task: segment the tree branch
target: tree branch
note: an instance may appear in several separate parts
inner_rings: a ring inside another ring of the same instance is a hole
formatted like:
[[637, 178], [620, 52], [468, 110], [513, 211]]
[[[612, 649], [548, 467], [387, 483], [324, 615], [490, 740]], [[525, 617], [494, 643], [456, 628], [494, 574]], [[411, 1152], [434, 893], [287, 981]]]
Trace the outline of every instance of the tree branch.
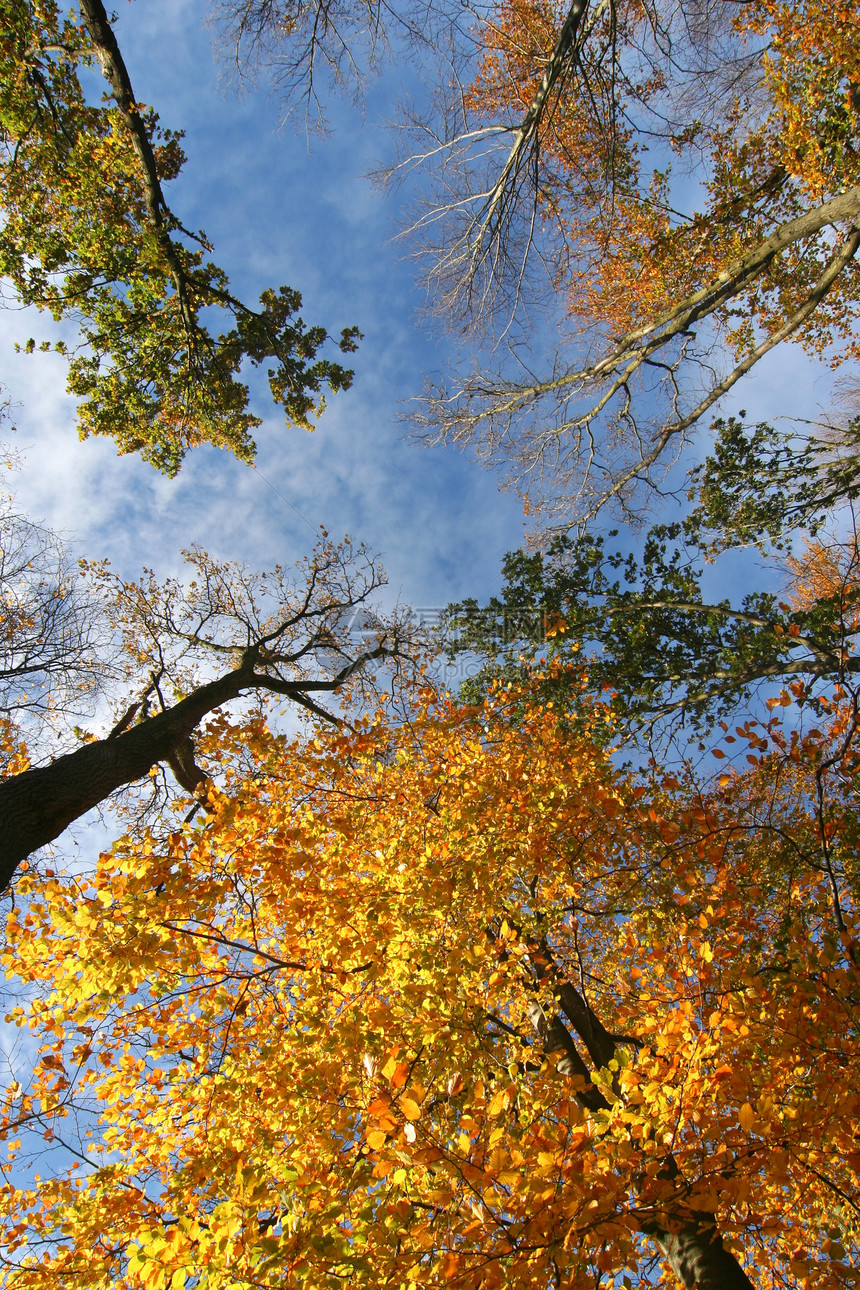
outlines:
[[318, 706], [308, 696], [309, 692], [334, 693], [375, 659], [397, 657], [397, 650], [381, 645], [356, 657], [330, 681], [286, 680], [255, 672], [250, 661], [193, 691], [179, 703], [129, 728], [116, 728], [106, 737], [89, 743], [43, 767], [34, 767], [0, 783], [0, 891], [7, 889], [18, 866], [37, 849], [55, 840], [71, 823], [108, 798], [114, 792], [144, 777], [158, 762], [168, 762], [182, 788], [197, 793], [204, 776], [194, 762], [192, 734], [206, 715], [249, 690], [262, 690], [284, 695], [322, 719], [339, 724], [339, 718]]

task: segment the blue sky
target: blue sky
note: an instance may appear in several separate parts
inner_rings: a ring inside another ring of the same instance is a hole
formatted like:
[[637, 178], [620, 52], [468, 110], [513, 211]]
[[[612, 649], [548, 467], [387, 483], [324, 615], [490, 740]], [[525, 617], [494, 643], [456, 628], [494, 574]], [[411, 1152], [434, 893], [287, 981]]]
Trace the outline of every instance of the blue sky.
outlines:
[[[181, 548], [197, 542], [219, 558], [243, 560], [257, 567], [290, 563], [309, 551], [319, 524], [336, 537], [348, 532], [380, 553], [390, 576], [390, 596], [426, 608], [469, 594], [482, 598], [498, 588], [501, 556], [521, 544], [525, 533], [522, 505], [489, 473], [458, 451], [422, 448], [404, 440], [397, 416], [402, 403], [417, 394], [427, 373], [444, 366], [448, 345], [443, 333], [420, 328], [415, 315], [424, 301], [403, 243], [395, 243], [399, 198], [376, 191], [365, 175], [391, 148], [383, 122], [399, 93], [415, 93], [415, 69], [401, 61], [370, 89], [364, 113], [341, 101], [331, 101], [331, 137], [310, 140], [288, 125], [279, 131], [280, 107], [264, 88], [236, 96], [214, 56], [204, 0], [139, 0], [120, 6], [116, 29], [138, 97], [156, 107], [165, 127], [185, 129], [186, 167], [167, 197], [186, 226], [205, 228], [236, 292], [253, 302], [264, 287], [286, 283], [303, 291], [305, 319], [333, 330], [356, 323], [366, 335], [355, 357], [355, 388], [332, 399], [314, 434], [287, 427], [271, 408], [265, 381], [252, 376], [256, 412], [263, 416], [256, 472], [209, 448], [194, 450], [176, 480], [167, 480], [133, 457], [118, 458], [110, 441], [77, 442], [73, 404], [64, 392], [64, 362], [55, 356], [13, 354], [12, 342], [50, 334], [50, 320], [9, 311], [0, 315], [3, 381], [14, 404], [15, 442], [25, 463], [13, 486], [26, 509], [69, 535], [82, 555], [110, 558], [117, 571], [131, 575], [144, 563], [164, 574], [179, 569]], [[795, 349], [778, 350], [739, 391], [725, 410], [745, 407], [752, 417], [770, 417], [780, 410], [813, 417], [827, 400], [830, 376]]]
[[11, 354], [12, 341], [52, 334], [50, 319], [7, 311], [0, 318], [4, 382], [13, 401], [14, 441], [25, 465], [13, 485], [26, 508], [66, 532], [89, 557], [108, 556], [120, 571], [131, 573], [143, 562], [165, 572], [178, 567], [180, 549], [195, 541], [221, 558], [240, 559], [260, 567], [293, 561], [310, 549], [320, 524], [336, 538], [346, 532], [381, 552], [395, 596], [419, 605], [442, 603], [464, 594], [486, 594], [496, 585], [502, 553], [523, 540], [522, 507], [515, 497], [500, 494], [496, 481], [457, 451], [428, 450], [405, 442], [397, 422], [399, 405], [418, 391], [423, 374], [444, 361], [444, 345], [418, 330], [415, 314], [423, 299], [412, 287], [412, 269], [393, 242], [396, 209], [364, 177], [387, 143], [373, 119], [381, 91], [374, 92], [364, 117], [346, 104], [334, 104], [334, 134], [311, 142], [288, 128], [278, 131], [279, 105], [263, 90], [238, 96], [224, 86], [200, 3], [123, 4], [116, 29], [138, 97], [156, 106], [165, 126], [185, 129], [188, 163], [167, 196], [186, 226], [205, 228], [237, 294], [254, 303], [263, 287], [285, 283], [302, 290], [305, 319], [337, 331], [354, 323], [366, 334], [355, 359], [354, 389], [333, 397], [314, 434], [287, 427], [271, 408], [266, 382], [251, 374], [256, 410], [265, 420], [258, 434], [258, 472], [210, 448], [194, 450], [176, 480], [164, 479], [133, 457], [118, 458], [110, 441], [77, 442], [73, 405], [64, 392], [64, 362], [52, 356]]

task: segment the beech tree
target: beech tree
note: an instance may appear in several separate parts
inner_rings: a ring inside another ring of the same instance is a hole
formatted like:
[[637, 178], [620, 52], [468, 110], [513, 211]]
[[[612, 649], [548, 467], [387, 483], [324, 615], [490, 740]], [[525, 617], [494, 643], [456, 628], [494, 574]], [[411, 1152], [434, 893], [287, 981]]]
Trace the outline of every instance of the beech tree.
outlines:
[[[10, 281], [20, 301], [78, 323], [80, 344], [52, 346], [69, 357], [69, 391], [79, 399], [79, 433], [112, 436], [121, 452], [138, 452], [167, 474], [175, 474], [187, 449], [203, 441], [231, 449], [242, 461], [254, 459], [252, 431], [261, 419], [248, 408], [248, 390], [238, 377], [243, 363], [266, 364], [272, 396], [291, 423], [311, 429], [311, 415], [322, 407], [321, 391], [348, 388], [353, 373], [320, 353], [329, 338], [324, 327], [306, 325], [300, 315], [301, 293], [287, 287], [264, 290], [258, 308], [247, 305], [232, 293], [224, 271], [205, 257], [213, 250], [204, 233], [186, 229], [166, 201], [162, 184], [178, 176], [183, 160], [178, 133], [161, 129], [156, 113], [139, 104], [102, 0], [81, 0], [78, 14], [63, 15], [53, 0], [10, 0], [0, 14], [0, 202], [4, 218], [0, 238], [0, 273]], [[98, 63], [107, 81], [109, 102], [96, 106], [87, 101], [77, 71]], [[221, 335], [200, 319], [203, 309], [228, 320]], [[359, 333], [347, 327], [338, 340], [340, 351], [354, 351]]]
[[[689, 777], [622, 778], [588, 731], [566, 733], [546, 706], [522, 711], [527, 694], [506, 690], [472, 711], [426, 700], [393, 727], [379, 715], [348, 731], [289, 741], [252, 722], [212, 735], [237, 770], [205, 819], [139, 840], [120, 839], [89, 880], [21, 878], [22, 901], [10, 915], [7, 966], [40, 991], [10, 1014], [42, 1047], [38, 1061], [7, 1089], [3, 1123], [12, 1167], [2, 1192], [6, 1286], [330, 1285], [430, 1287], [681, 1285], [712, 1288], [855, 1285], [857, 1250], [857, 1052], [855, 710], [835, 695], [818, 731], [786, 731], [774, 720], [746, 732], [752, 764], [708, 787]], [[47, 1178], [22, 1181], [24, 1164], [46, 1137], [70, 1162]]]
[[[705, 560], [726, 534], [708, 526], [723, 507], [712, 492], [708, 507], [697, 507], [684, 523], [654, 525], [634, 552], [615, 546], [616, 535], [559, 535], [546, 551], [510, 552], [503, 563], [503, 591], [483, 605], [472, 599], [450, 606], [440, 636], [451, 658], [476, 653], [486, 664], [466, 684], [464, 696], [478, 694], [491, 678], [522, 678], [530, 659], [541, 653], [558, 665], [545, 676], [547, 695], [577, 711], [580, 669], [585, 665], [595, 694], [612, 693], [611, 704], [624, 729], [631, 735], [676, 729], [682, 721], [707, 737], [717, 719], [728, 717], [765, 687], [797, 680], [804, 700], [813, 704], [836, 683], [853, 690], [860, 665], [856, 656], [859, 590], [857, 538], [808, 541], [801, 557], [786, 556], [784, 592], [752, 591], [737, 600], [707, 600], [702, 589]], [[735, 512], [733, 524], [749, 532], [753, 514], [777, 521], [778, 496], [752, 495], [751, 479], [745, 478], [742, 487], [750, 492], [750, 513]], [[784, 515], [776, 531], [787, 537]]]
[[[666, 9], [619, 4], [574, 4], [562, 18], [548, 4], [500, 4], [484, 25], [484, 58], [462, 99], [459, 128], [441, 141], [430, 122], [431, 154], [456, 173], [442, 178], [448, 197], [424, 218], [434, 232], [453, 221], [436, 254], [446, 309], [457, 300], [483, 311], [497, 276], [515, 274], [513, 307], [535, 244], [549, 261], [552, 282], [567, 294], [571, 323], [569, 345], [540, 369], [517, 331], [508, 365], [477, 363], [473, 371], [432, 392], [420, 424], [431, 437], [475, 442], [561, 517], [587, 518], [609, 500], [626, 501], [683, 447], [688, 431], [773, 348], [788, 338], [836, 362], [854, 360], [860, 205], [856, 149], [860, 100], [856, 27], [849, 7], [759, 0], [736, 8], [722, 4]], [[673, 153], [701, 179], [704, 192], [699, 210], [679, 212], [668, 170]], [[488, 181], [463, 191], [471, 151], [483, 157], [497, 138], [500, 158]], [[655, 170], [646, 165], [643, 154], [658, 139], [665, 150]], [[508, 246], [510, 228], [517, 219], [525, 231]]]
[[414, 657], [403, 623], [369, 613], [370, 599], [385, 579], [380, 566], [364, 548], [323, 540], [294, 581], [281, 567], [266, 575], [253, 574], [240, 566], [216, 562], [197, 549], [186, 554], [195, 575], [188, 587], [174, 579], [160, 582], [149, 572], [139, 584], [113, 579], [107, 566], [95, 566], [90, 573], [103, 589], [106, 608], [122, 636], [124, 710], [111, 731], [43, 764], [31, 764], [26, 751], [12, 741], [10, 772], [0, 785], [3, 830], [0, 845], [0, 889], [6, 889], [22, 860], [55, 839], [77, 818], [165, 764], [181, 788], [205, 804], [206, 772], [195, 760], [195, 734], [203, 721], [221, 707], [249, 695], [280, 697], [321, 719], [339, 724], [342, 716], [317, 702], [325, 696], [351, 696], [357, 703], [375, 692], [371, 664]]
[[[614, 0], [579, 0], [560, 9], [541, 0], [505, 0], [470, 8], [471, 26], [444, 5], [423, 4], [417, 21], [405, 8], [321, 3], [291, 6], [251, 1], [224, 5], [241, 56], [243, 38], [267, 54], [288, 96], [302, 96], [319, 63], [360, 71], [359, 52], [350, 62], [352, 34], [373, 41], [424, 26], [423, 73], [433, 64], [432, 43], [441, 69], [427, 108], [410, 107], [398, 133], [407, 140], [393, 175], [427, 169], [423, 204], [411, 228], [442, 315], [494, 342], [457, 375], [430, 388], [414, 422], [419, 433], [435, 440], [472, 443], [562, 524], [589, 518], [610, 500], [628, 507], [681, 451], [694, 427], [770, 351], [787, 339], [835, 363], [856, 360], [857, 251], [860, 246], [860, 55], [852, 6], [808, 0], [657, 6]], [[527, 304], [535, 285], [565, 300], [570, 323], [557, 354], [535, 356]], [[693, 173], [702, 192], [695, 209], [683, 210], [671, 172], [673, 163], [683, 178]]]

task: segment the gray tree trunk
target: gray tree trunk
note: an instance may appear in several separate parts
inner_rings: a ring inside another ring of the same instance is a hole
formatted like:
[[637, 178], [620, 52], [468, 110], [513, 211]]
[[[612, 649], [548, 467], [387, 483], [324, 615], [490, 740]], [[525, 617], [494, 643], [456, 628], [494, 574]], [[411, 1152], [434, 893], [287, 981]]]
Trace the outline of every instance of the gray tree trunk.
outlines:
[[[710, 1216], [703, 1213], [701, 1222], [680, 1220], [676, 1233], [655, 1222], [641, 1222], [641, 1230], [657, 1244], [678, 1280], [689, 1290], [753, 1290], [752, 1284], [735, 1258], [724, 1246], [719, 1232]], [[559, 1073], [588, 1081], [575, 1098], [582, 1107], [592, 1112], [610, 1107], [601, 1090], [591, 1081], [591, 1072], [579, 1052], [575, 1040], [559, 1015], [550, 1015], [538, 1001], [529, 1005], [529, 1016], [546, 1052], [560, 1055], [555, 1066]], [[595, 1065], [605, 1067], [615, 1054], [615, 1041], [579, 992], [569, 981], [558, 981], [556, 985], [556, 1001], [587, 1050]], [[547, 975], [548, 950], [544, 947], [542, 962], [535, 972], [539, 979]], [[678, 1173], [677, 1167], [669, 1156], [666, 1170], [671, 1176]]]
[[239, 668], [198, 689], [171, 709], [164, 711], [117, 735], [91, 742], [43, 767], [35, 767], [0, 783], [0, 891], [5, 890], [21, 862], [32, 852], [56, 839], [72, 822], [109, 797], [115, 791], [144, 777], [155, 764], [169, 760], [186, 745], [194, 729], [208, 713], [255, 684], [253, 669]]
[[660, 1248], [678, 1280], [690, 1290], [753, 1290], [752, 1284], [733, 1255], [725, 1249], [721, 1237], [712, 1223], [705, 1218], [702, 1225], [688, 1224], [677, 1233], [668, 1233], [654, 1226], [643, 1228]]

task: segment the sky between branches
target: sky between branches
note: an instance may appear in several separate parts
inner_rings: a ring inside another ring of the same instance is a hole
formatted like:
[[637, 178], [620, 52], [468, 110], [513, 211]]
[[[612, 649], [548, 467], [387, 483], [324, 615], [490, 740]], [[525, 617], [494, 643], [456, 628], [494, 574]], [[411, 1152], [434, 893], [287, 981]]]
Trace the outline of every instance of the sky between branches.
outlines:
[[[305, 316], [335, 331], [355, 323], [366, 335], [355, 357], [354, 389], [333, 397], [314, 434], [284, 428], [258, 372], [249, 377], [262, 418], [256, 471], [209, 447], [194, 450], [176, 480], [162, 478], [136, 457], [117, 457], [109, 440], [78, 442], [64, 385], [65, 363], [53, 355], [14, 355], [13, 342], [56, 335], [48, 318], [12, 307], [0, 313], [2, 380], [12, 401], [13, 441], [24, 466], [11, 482], [23, 508], [66, 534], [89, 558], [108, 557], [120, 573], [133, 576], [143, 562], [163, 574], [179, 571], [181, 549], [196, 542], [219, 558], [243, 560], [258, 567], [291, 563], [309, 551], [320, 524], [336, 539], [346, 533], [379, 551], [390, 576], [389, 596], [428, 609], [468, 595], [482, 599], [498, 588], [502, 554], [522, 544], [525, 531], [521, 504], [480, 467], [455, 450], [427, 450], [404, 441], [398, 418], [399, 406], [419, 392], [423, 376], [444, 364], [450, 343], [437, 324], [421, 325], [416, 316], [423, 303], [403, 243], [396, 243], [399, 196], [377, 191], [365, 175], [392, 150], [384, 125], [400, 95], [418, 93], [416, 69], [402, 60], [369, 89], [363, 112], [330, 97], [331, 137], [307, 139], [298, 119], [279, 130], [279, 106], [263, 87], [236, 96], [214, 54], [203, 0], [151, 0], [119, 7], [115, 29], [139, 99], [156, 107], [164, 127], [185, 129], [186, 166], [166, 196], [187, 227], [204, 226], [238, 293], [253, 299], [264, 286], [287, 283], [303, 292]], [[828, 402], [830, 374], [790, 346], [777, 350], [721, 411], [745, 408], [753, 419], [783, 414], [814, 417]], [[714, 591], [731, 594], [725, 580]]]

